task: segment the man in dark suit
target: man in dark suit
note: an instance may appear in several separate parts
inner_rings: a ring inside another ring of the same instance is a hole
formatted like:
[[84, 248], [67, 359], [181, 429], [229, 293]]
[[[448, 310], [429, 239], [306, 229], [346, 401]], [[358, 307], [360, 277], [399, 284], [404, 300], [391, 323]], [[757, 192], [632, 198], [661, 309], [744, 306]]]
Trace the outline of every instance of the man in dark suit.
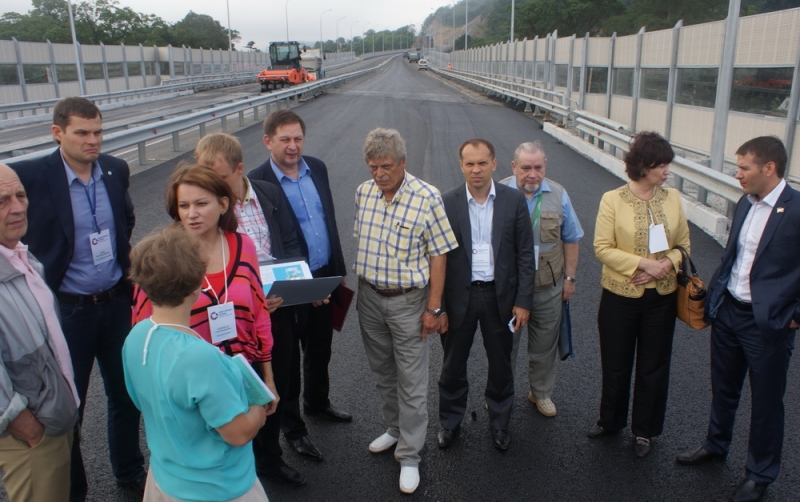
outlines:
[[745, 376], [749, 372], [752, 399], [751, 424], [745, 480], [730, 499], [737, 502], [761, 500], [768, 485], [775, 480], [779, 472], [784, 430], [784, 396], [790, 359], [800, 318], [800, 207], [800, 195], [783, 180], [787, 161], [787, 153], [781, 141], [774, 137], [760, 137], [748, 141], [737, 150], [737, 178], [745, 194], [737, 204], [722, 263], [710, 280], [706, 302], [706, 321], [711, 323], [711, 361], [712, 407], [706, 440], [698, 447], [681, 453], [676, 459], [680, 464], [693, 465], [726, 458], [731, 441], [735, 417]]
[[[346, 276], [346, 270], [338, 232], [326, 165], [317, 158], [302, 155], [306, 126], [300, 116], [289, 110], [280, 110], [269, 115], [264, 122], [264, 142], [270, 153], [270, 158], [248, 174], [248, 179], [265, 181], [282, 188], [290, 204], [292, 217], [302, 252], [314, 277]], [[328, 365], [330, 361], [333, 334], [331, 305], [326, 303], [314, 306], [308, 317], [307, 326], [298, 334], [303, 350], [303, 407], [306, 415], [316, 415], [335, 422], [351, 422], [351, 415], [334, 407], [330, 402]], [[299, 410], [300, 378], [299, 361], [293, 370], [287, 395], [283, 397], [285, 404], [282, 428], [289, 443], [302, 456], [318, 461], [323, 459], [322, 454], [311, 440]], [[335, 289], [333, 296], [339, 293]]]
[[513, 339], [508, 323], [513, 319], [513, 331], [526, 327], [533, 299], [534, 267], [532, 232], [525, 199], [521, 192], [493, 182], [492, 176], [497, 164], [492, 144], [482, 139], [471, 139], [460, 147], [460, 165], [467, 183], [445, 193], [443, 197], [446, 212], [459, 246], [447, 254], [444, 300], [446, 313], [442, 322], [450, 327], [443, 336], [444, 358], [439, 382], [441, 431], [438, 436], [438, 447], [449, 448], [457, 435], [466, 410], [468, 396], [467, 363], [475, 332], [479, 322], [488, 360], [488, 377], [485, 394], [494, 446], [503, 451], [508, 449], [511, 439], [508, 429], [514, 395], [511, 358]]
[[[120, 350], [131, 327], [131, 286], [126, 277], [129, 267], [130, 238], [135, 222], [133, 207], [128, 191], [129, 169], [125, 161], [100, 153], [103, 137], [101, 113], [94, 103], [83, 98], [74, 97], [62, 100], [54, 106], [53, 137], [60, 147], [47, 157], [13, 164], [31, 200], [37, 201], [28, 209], [29, 229], [23, 241], [44, 265], [46, 280], [58, 297], [63, 330], [68, 344], [83, 414], [94, 358], [98, 361], [108, 401], [108, 440], [113, 473], [120, 487], [143, 494], [145, 475], [142, 453], [139, 448], [139, 427], [140, 415], [126, 391]], [[80, 448], [80, 432], [73, 443], [71, 474], [71, 501], [84, 500], [88, 489]]]

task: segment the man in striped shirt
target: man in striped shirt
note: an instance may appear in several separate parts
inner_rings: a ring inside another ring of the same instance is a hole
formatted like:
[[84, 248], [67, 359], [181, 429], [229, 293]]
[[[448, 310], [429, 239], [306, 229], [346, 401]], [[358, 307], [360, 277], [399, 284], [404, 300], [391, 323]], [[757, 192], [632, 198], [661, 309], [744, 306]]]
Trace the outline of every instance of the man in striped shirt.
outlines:
[[446, 253], [458, 246], [451, 228], [438, 189], [405, 172], [406, 154], [405, 143], [396, 130], [378, 128], [368, 133], [363, 153], [373, 179], [361, 184], [356, 191], [354, 234], [358, 241], [354, 270], [359, 277], [358, 310], [362, 337], [380, 396], [382, 416], [388, 425], [388, 430], [369, 445], [370, 453], [380, 453], [397, 444], [394, 457], [401, 464], [400, 491], [413, 494], [419, 483], [419, 453], [424, 444], [428, 424], [427, 399], [429, 351], [427, 335], [446, 331], [441, 300], [445, 277]]

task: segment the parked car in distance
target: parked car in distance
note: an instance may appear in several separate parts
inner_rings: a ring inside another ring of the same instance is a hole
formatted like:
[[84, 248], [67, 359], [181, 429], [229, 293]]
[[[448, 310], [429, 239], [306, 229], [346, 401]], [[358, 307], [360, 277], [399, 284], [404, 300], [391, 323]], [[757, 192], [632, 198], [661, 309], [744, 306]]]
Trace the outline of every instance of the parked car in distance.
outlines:
[[405, 52], [404, 52], [402, 57], [405, 59], [408, 59], [409, 57], [409, 52], [407, 51]]
[[429, 68], [428, 61], [425, 59], [420, 59], [418, 63], [418, 70], [428, 70]]

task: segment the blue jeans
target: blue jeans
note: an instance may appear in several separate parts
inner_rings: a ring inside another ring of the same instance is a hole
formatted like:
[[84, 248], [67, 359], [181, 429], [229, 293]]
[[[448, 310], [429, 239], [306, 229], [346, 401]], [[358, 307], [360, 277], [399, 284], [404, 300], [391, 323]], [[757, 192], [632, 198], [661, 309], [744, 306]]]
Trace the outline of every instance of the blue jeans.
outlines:
[[[131, 302], [126, 294], [99, 305], [60, 302], [60, 310], [63, 330], [70, 352], [77, 390], [81, 401], [79, 425], [82, 421], [91, 373], [95, 358], [98, 362], [107, 398], [108, 414], [108, 443], [113, 474], [118, 481], [124, 482], [135, 481], [145, 476], [143, 465], [144, 459], [139, 447], [139, 435], [140, 413], [128, 395], [124, 379], [121, 351], [125, 340], [131, 328]], [[88, 487], [80, 449], [81, 434], [76, 434], [72, 450], [70, 500], [81, 501], [85, 499]]]

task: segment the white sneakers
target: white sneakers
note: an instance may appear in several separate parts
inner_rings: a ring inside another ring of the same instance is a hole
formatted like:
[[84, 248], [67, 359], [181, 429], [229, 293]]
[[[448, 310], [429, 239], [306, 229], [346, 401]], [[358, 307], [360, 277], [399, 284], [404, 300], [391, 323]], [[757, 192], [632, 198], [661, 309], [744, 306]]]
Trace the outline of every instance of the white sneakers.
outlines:
[[379, 453], [383, 452], [387, 450], [393, 446], [398, 442], [398, 438], [394, 437], [387, 433], [384, 434], [375, 439], [369, 446], [369, 451], [372, 453]]
[[547, 398], [543, 400], [537, 400], [530, 392], [527, 399], [532, 403], [536, 405], [538, 411], [543, 415], [547, 417], [554, 417], [557, 413], [556, 407], [550, 398]]
[[401, 466], [401, 471], [399, 481], [399, 487], [401, 492], [405, 494], [413, 494], [418, 487], [420, 479], [418, 466]]

